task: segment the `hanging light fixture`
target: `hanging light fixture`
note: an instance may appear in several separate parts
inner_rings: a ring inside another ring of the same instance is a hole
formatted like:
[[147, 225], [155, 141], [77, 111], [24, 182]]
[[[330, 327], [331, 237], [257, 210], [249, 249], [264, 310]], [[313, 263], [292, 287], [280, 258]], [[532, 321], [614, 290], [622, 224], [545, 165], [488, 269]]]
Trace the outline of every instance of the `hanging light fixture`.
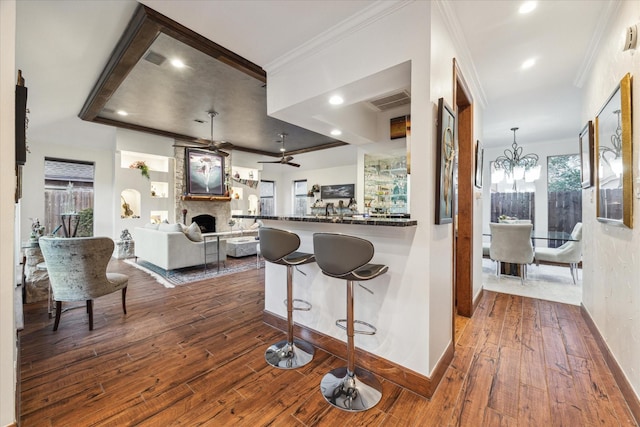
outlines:
[[532, 182], [540, 178], [541, 167], [538, 163], [539, 158], [537, 154], [531, 153], [524, 155], [522, 147], [519, 147], [516, 141], [516, 132], [519, 128], [515, 127], [510, 129], [514, 132], [514, 137], [511, 150], [505, 149], [503, 155], [496, 158], [493, 164], [493, 168], [491, 172], [492, 182], [497, 183], [506, 178], [507, 183], [511, 184], [523, 179], [527, 182]]

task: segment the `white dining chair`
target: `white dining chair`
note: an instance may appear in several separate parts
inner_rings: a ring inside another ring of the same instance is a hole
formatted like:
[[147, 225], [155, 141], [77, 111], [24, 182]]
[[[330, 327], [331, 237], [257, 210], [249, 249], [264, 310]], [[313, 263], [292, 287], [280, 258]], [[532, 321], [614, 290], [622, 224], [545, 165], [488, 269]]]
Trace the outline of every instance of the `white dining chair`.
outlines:
[[558, 248], [551, 248], [543, 247], [535, 249], [535, 257], [536, 265], [539, 265], [539, 261], [563, 264], [568, 264], [574, 284], [577, 282], [578, 271], [578, 264], [581, 260], [582, 252], [582, 223], [578, 222], [574, 227], [571, 234], [571, 240], [566, 242]]
[[500, 276], [501, 264], [506, 263], [516, 264], [520, 265], [520, 272], [521, 284], [524, 285], [527, 265], [533, 262], [534, 258], [534, 251], [531, 239], [532, 224], [490, 223], [491, 234], [490, 255], [491, 259], [497, 261], [497, 275]]

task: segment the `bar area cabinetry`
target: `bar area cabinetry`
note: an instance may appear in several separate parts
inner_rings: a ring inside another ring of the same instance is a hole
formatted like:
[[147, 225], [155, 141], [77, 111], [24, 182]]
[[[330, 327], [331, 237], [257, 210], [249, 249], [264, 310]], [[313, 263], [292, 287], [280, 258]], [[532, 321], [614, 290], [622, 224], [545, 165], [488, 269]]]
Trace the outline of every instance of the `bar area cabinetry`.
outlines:
[[391, 156], [365, 155], [364, 199], [365, 211], [371, 214], [409, 214], [409, 202], [408, 198], [409, 190], [409, 181], [406, 164], [407, 166], [406, 156]]

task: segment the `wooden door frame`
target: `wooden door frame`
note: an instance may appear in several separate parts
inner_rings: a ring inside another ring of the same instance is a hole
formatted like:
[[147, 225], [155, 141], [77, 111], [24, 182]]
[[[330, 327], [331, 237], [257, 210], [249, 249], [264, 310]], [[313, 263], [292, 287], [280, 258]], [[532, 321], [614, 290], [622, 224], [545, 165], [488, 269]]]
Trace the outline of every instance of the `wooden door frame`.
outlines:
[[454, 263], [453, 283], [454, 289], [454, 313], [467, 317], [471, 317], [474, 311], [473, 296], [473, 273], [474, 255], [473, 251], [474, 243], [473, 227], [474, 221], [474, 186], [473, 179], [475, 175], [474, 164], [475, 160], [474, 151], [473, 125], [474, 117], [473, 99], [457, 62], [454, 57], [453, 62], [453, 101], [457, 119], [458, 162], [457, 217], [457, 224], [454, 229]]

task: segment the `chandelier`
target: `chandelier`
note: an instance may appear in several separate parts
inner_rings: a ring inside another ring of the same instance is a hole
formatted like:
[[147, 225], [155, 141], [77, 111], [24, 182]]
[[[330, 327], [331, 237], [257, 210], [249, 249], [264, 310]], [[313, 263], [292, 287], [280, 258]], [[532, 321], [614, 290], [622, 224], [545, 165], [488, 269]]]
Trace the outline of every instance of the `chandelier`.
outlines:
[[539, 158], [537, 154], [532, 153], [524, 155], [522, 147], [519, 147], [516, 141], [516, 132], [519, 128], [515, 127], [510, 129], [514, 132], [514, 137], [511, 150], [505, 149], [503, 155], [497, 157], [493, 163], [493, 168], [491, 172], [491, 178], [493, 183], [497, 183], [502, 182], [505, 178], [507, 183], [514, 183], [518, 180], [524, 180], [527, 182], [532, 182], [540, 178], [541, 167], [538, 163]]

